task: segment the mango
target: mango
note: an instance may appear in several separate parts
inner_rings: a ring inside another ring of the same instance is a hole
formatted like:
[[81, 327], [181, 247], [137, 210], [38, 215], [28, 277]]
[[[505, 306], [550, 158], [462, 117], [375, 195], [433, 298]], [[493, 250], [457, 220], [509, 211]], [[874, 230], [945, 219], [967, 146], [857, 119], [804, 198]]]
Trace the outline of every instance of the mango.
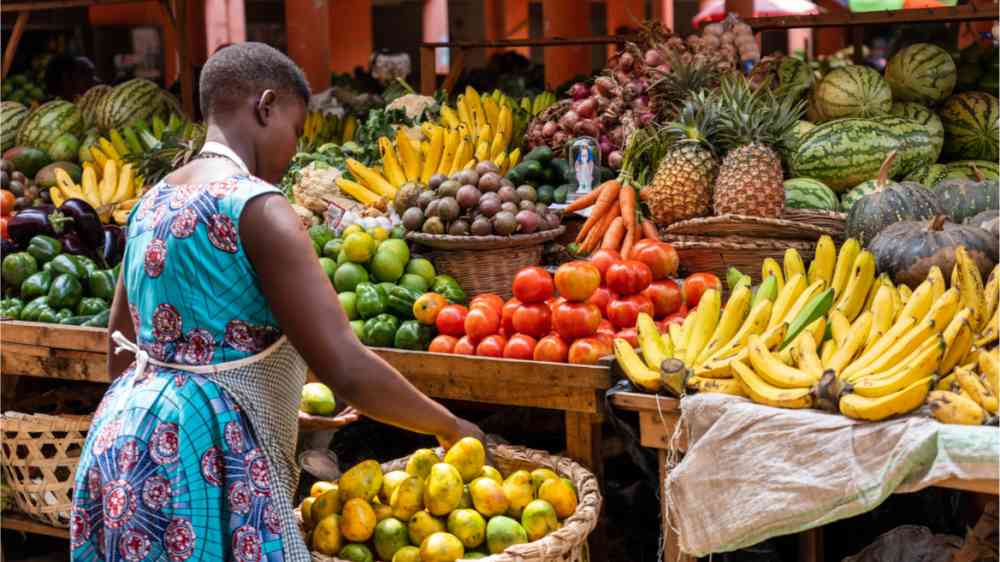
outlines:
[[392, 494], [389, 504], [391, 508], [392, 515], [400, 520], [407, 521], [417, 512], [424, 508], [424, 487], [423, 482], [419, 478], [410, 476], [396, 487]]
[[341, 500], [345, 501], [357, 498], [361, 498], [368, 501], [372, 500], [382, 488], [383, 474], [379, 463], [374, 460], [366, 460], [356, 465], [343, 474], [339, 481], [339, 487]]
[[509, 506], [509, 501], [505, 495], [502, 486], [495, 481], [488, 478], [478, 478], [469, 484], [470, 493], [475, 509], [486, 517], [491, 517], [504, 514], [507, 510]]
[[555, 510], [557, 516], [560, 520], [569, 517], [575, 512], [577, 505], [577, 497], [572, 485], [563, 479], [552, 479], [544, 481], [539, 488], [538, 494], [538, 498], [549, 502]]
[[419, 511], [408, 521], [408, 533], [411, 543], [415, 545], [420, 545], [425, 538], [436, 532], [441, 532], [446, 531], [446, 523], [425, 511]]
[[392, 517], [392, 509], [390, 505], [379, 503], [372, 506], [377, 522], [380, 522], [388, 518]]
[[462, 478], [463, 482], [470, 482], [482, 473], [486, 457], [484, 448], [481, 442], [477, 439], [470, 437], [465, 437], [460, 440], [451, 447], [445, 455], [444, 462], [457, 468]]
[[486, 523], [482, 516], [474, 510], [470, 509], [457, 509], [450, 514], [447, 521], [447, 531], [457, 537], [462, 543], [465, 548], [475, 548], [484, 542], [485, 536]]
[[538, 499], [532, 501], [524, 507], [521, 519], [522, 525], [526, 532], [528, 539], [533, 542], [540, 539], [549, 533], [560, 528], [560, 524], [553, 506], [545, 500]]
[[490, 554], [496, 554], [502, 552], [507, 548], [516, 544], [521, 544], [529, 542], [525, 531], [517, 521], [505, 516], [497, 516], [490, 519], [487, 525], [487, 544]]
[[342, 536], [352, 542], [365, 542], [372, 536], [376, 523], [376, 517], [373, 509], [368, 502], [360, 498], [353, 498], [344, 504], [340, 522], [340, 528]]
[[465, 552], [464, 559], [480, 559], [487, 558], [488, 554], [481, 552], [477, 552]]
[[419, 548], [414, 546], [405, 546], [398, 550], [391, 560], [391, 562], [421, 562]]
[[429, 476], [432, 466], [440, 462], [440, 460], [432, 449], [419, 449], [412, 454], [406, 465], [406, 472], [423, 480]]
[[457, 509], [470, 509], [474, 508], [472, 501], [471, 496], [468, 485], [463, 485], [463, 492]]
[[312, 519], [311, 509], [317, 498], [311, 497], [307, 497], [300, 503], [300, 511], [303, 521], [304, 526], [308, 529], [313, 527], [314, 523]]
[[[450, 464], [438, 463], [433, 465], [429, 474], [424, 495], [424, 501], [427, 509], [432, 515], [443, 516], [447, 515], [459, 505], [463, 489], [463, 483], [462, 478], [458, 470]], [[476, 498], [473, 493], [473, 500]]]
[[531, 474], [524, 470], [518, 470], [507, 477], [502, 485], [502, 489], [509, 502], [509, 506], [507, 511], [507, 515], [515, 519], [520, 519], [524, 507], [534, 499], [533, 495]]
[[377, 554], [380, 560], [387, 561], [392, 560], [396, 553], [402, 548], [409, 544], [408, 531], [406, 525], [398, 519], [390, 517], [379, 522], [375, 527], [373, 543]]
[[316, 498], [312, 506], [312, 516], [314, 521], [320, 520], [332, 514], [340, 513], [342, 507], [339, 490], [335, 487]]
[[319, 521], [313, 531], [311, 543], [312, 549], [326, 555], [333, 556], [337, 554], [341, 549], [343, 540], [340, 530], [340, 517], [335, 514], [327, 517]]
[[453, 562], [464, 557], [464, 548], [460, 540], [455, 536], [445, 532], [437, 532], [427, 537], [421, 544], [420, 551], [420, 555], [422, 562]]
[[366, 546], [362, 544], [349, 544], [345, 546], [338, 552], [337, 557], [344, 560], [349, 560], [353, 562], [373, 562], [374, 558], [370, 549]]
[[380, 501], [385, 504], [389, 504], [393, 492], [400, 483], [410, 477], [408, 472], [401, 470], [390, 472], [384, 475], [381, 488], [378, 496]]
[[480, 477], [485, 477], [493, 480], [499, 483], [503, 483], [503, 478], [500, 472], [496, 468], [487, 465], [483, 467]]
[[539, 468], [531, 472], [532, 479], [533, 493], [536, 497], [539, 488], [544, 481], [550, 479], [558, 479], [559, 477], [555, 472], [547, 468]]
[[334, 483], [326, 481], [317, 481], [311, 486], [310, 491], [310, 496], [315, 497], [320, 497], [323, 493], [339, 487]]

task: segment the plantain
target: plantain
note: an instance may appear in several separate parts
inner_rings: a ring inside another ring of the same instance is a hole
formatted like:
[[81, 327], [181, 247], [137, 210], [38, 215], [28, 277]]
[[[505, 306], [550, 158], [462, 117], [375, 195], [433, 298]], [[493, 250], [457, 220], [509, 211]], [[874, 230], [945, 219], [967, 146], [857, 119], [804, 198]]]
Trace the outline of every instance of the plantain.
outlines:
[[957, 381], [954, 372], [953, 372], [948, 375], [938, 380], [935, 384], [934, 390], [952, 390], [952, 385], [957, 385]]
[[447, 105], [443, 105], [441, 109], [441, 116], [445, 126], [450, 129], [454, 129], [458, 127], [461, 121], [460, 120], [458, 114], [454, 109]]
[[396, 130], [396, 144], [406, 182], [412, 182], [420, 180], [421, 164], [422, 164], [420, 152], [415, 150], [404, 128], [401, 127]]
[[953, 279], [957, 278], [957, 286], [961, 294], [962, 305], [973, 309], [975, 315], [972, 323], [981, 330], [985, 325], [988, 317], [985, 312], [984, 291], [983, 282], [978, 267], [969, 255], [964, 246], [958, 246], [955, 251], [955, 264], [953, 272]]
[[803, 332], [795, 341], [791, 349], [791, 353], [796, 366], [801, 370], [818, 379], [822, 376], [824, 369], [817, 351], [817, 346], [816, 341], [812, 334], [808, 332]]
[[131, 152], [129, 147], [122, 135], [115, 127], [109, 130], [109, 136], [111, 143], [119, 157], [115, 159], [120, 159]]
[[774, 276], [777, 284], [777, 288], [779, 292], [783, 289], [786, 279], [783, 273], [782, 268], [774, 258], [768, 257], [763, 260], [761, 268], [761, 279], [767, 279], [768, 276]]
[[392, 199], [396, 196], [397, 188], [377, 171], [352, 158], [347, 158], [346, 163], [348, 169], [361, 185], [380, 196]]
[[986, 324], [986, 327], [979, 334], [975, 342], [977, 346], [983, 347], [995, 343], [1000, 335], [1000, 307], [998, 307]]
[[429, 138], [430, 139], [428, 151], [421, 172], [420, 183], [424, 185], [428, 185], [431, 177], [436, 173], [441, 160], [444, 147], [446, 132], [443, 127], [434, 127]]
[[949, 373], [970, 350], [973, 342], [973, 333], [971, 323], [973, 309], [965, 307], [956, 314], [943, 332], [946, 349], [939, 366], [939, 373]]
[[850, 272], [849, 278], [842, 296], [838, 297], [835, 306], [839, 310], [844, 313], [848, 320], [853, 322], [862, 309], [871, 286], [875, 278], [875, 259], [873, 253], [866, 251], [862, 251], [857, 256]]
[[962, 390], [966, 392], [984, 409], [991, 414], [996, 414], [998, 407], [998, 397], [976, 373], [963, 367], [956, 367], [954, 372], [958, 383]]
[[444, 146], [436, 172], [438, 174], [449, 175], [450, 169], [459, 145], [462, 134], [459, 129], [454, 129], [447, 132], [444, 141]]
[[693, 363], [699, 364], [709, 358], [717, 350], [730, 341], [742, 325], [747, 315], [752, 294], [748, 287], [742, 286], [733, 291], [708, 342]]
[[345, 193], [351, 196], [361, 203], [371, 207], [377, 207], [380, 203], [384, 206], [385, 201], [375, 193], [369, 190], [359, 183], [340, 177], [335, 182], [338, 188]]
[[696, 359], [708, 343], [718, 324], [721, 305], [721, 293], [714, 289], [709, 289], [703, 294], [693, 315], [695, 319], [690, 326], [686, 339], [686, 346], [683, 358], [684, 364], [690, 366], [694, 365]]
[[661, 389], [662, 384], [659, 370], [649, 369], [638, 356], [627, 340], [620, 338], [615, 338], [613, 342], [614, 355], [619, 365], [632, 384], [644, 391], [656, 393]]
[[796, 249], [792, 248], [787, 248], [783, 257], [783, 270], [784, 278], [788, 279], [797, 274], [802, 276], [808, 280], [807, 272], [802, 257]]
[[485, 116], [485, 122], [496, 131], [499, 122], [500, 109], [496, 101], [492, 98], [486, 98], [482, 100], [482, 106]]
[[853, 266], [857, 256], [861, 250], [860, 245], [856, 239], [849, 238], [841, 245], [835, 266], [832, 281], [832, 286], [835, 292], [835, 297], [839, 301], [848, 283]]
[[829, 363], [823, 363], [824, 368], [832, 370], [836, 373], [841, 372], [853, 359], [865, 342], [873, 321], [873, 313], [864, 311], [850, 327], [848, 333], [844, 339], [838, 343], [838, 347], [836, 352], [830, 359]]
[[687, 389], [700, 393], [715, 393], [732, 395], [737, 396], [746, 396], [739, 382], [733, 378], [704, 378], [696, 376], [688, 377], [686, 385]]
[[946, 390], [934, 390], [927, 395], [927, 403], [933, 417], [941, 423], [963, 425], [984, 425], [988, 419], [988, 414], [980, 405], [973, 400], [957, 393]]
[[110, 202], [119, 203], [131, 199], [135, 195], [134, 188], [134, 175], [131, 163], [126, 163], [121, 167], [116, 187]]
[[1000, 358], [996, 349], [992, 351], [980, 353], [977, 361], [981, 375], [994, 395], [1000, 396], [1000, 366]]
[[98, 185], [97, 174], [95, 168], [89, 162], [84, 163], [81, 181], [82, 188], [81, 197], [95, 208], [100, 207], [100, 189]]
[[767, 350], [759, 336], [752, 336], [748, 344], [749, 358], [755, 372], [770, 385], [780, 388], [797, 388], [810, 387], [818, 381], [819, 377], [813, 374], [785, 364]]
[[100, 150], [106, 155], [108, 159], [117, 161], [122, 159], [122, 155], [110, 141], [103, 137], [98, 138], [98, 145], [100, 146]]
[[742, 361], [732, 361], [732, 370], [734, 378], [738, 381], [744, 393], [756, 403], [775, 407], [796, 409], [809, 408], [813, 406], [813, 396], [810, 388], [798, 388], [788, 389], [775, 387], [769, 384]]
[[768, 324], [768, 329], [784, 321], [790, 308], [794, 305], [796, 300], [806, 288], [804, 276], [796, 275], [789, 279], [779, 291], [772, 308], [771, 317]]
[[464, 164], [472, 157], [472, 143], [463, 137], [460, 141], [449, 169], [447, 175], [451, 176], [462, 169]]
[[389, 138], [383, 136], [378, 139], [378, 145], [382, 157], [383, 171], [386, 178], [395, 188], [398, 188], [407, 182], [406, 176], [397, 158], [396, 152]]
[[905, 414], [918, 408], [925, 400], [935, 377], [931, 376], [916, 381], [895, 393], [873, 398], [851, 393], [842, 396], [839, 402], [840, 412], [849, 418], [870, 421], [880, 421], [893, 416]]
[[661, 336], [651, 316], [642, 311], [638, 316], [636, 325], [638, 342], [643, 355], [643, 359], [648, 367], [653, 370], [659, 370], [664, 360], [671, 356], [668, 344]]
[[807, 277], [807, 281], [811, 284], [820, 280], [824, 281], [826, 287], [832, 284], [834, 269], [836, 265], [836, 247], [831, 237], [827, 235], [822, 235], [817, 243], [814, 258], [809, 267]]
[[850, 392], [867, 397], [881, 397], [899, 391], [916, 381], [930, 376], [934, 374], [944, 350], [943, 338], [939, 336], [929, 346], [923, 347], [921, 352], [903, 362], [898, 366], [883, 374], [860, 378], [848, 386]]
[[[983, 298], [984, 302], [984, 312], [987, 318], [992, 318], [996, 312], [1000, 303], [1000, 263], [994, 267], [989, 276], [985, 285]], [[979, 326], [979, 330], [983, 330], [986, 326]]]

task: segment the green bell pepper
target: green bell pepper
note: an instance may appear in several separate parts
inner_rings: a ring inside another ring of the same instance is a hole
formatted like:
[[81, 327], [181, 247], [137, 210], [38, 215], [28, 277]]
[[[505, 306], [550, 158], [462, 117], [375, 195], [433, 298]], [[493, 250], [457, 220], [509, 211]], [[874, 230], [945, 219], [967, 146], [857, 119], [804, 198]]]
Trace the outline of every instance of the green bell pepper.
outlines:
[[43, 235], [39, 235], [32, 237], [26, 251], [33, 256], [39, 263], [45, 263], [53, 259], [62, 252], [62, 243], [58, 240], [49, 236]]
[[83, 279], [87, 278], [88, 273], [81, 262], [77, 260], [72, 256], [65, 254], [60, 254], [50, 261], [52, 272], [57, 275], [62, 274], [69, 274], [79, 279]]
[[433, 328], [429, 326], [425, 326], [414, 320], [407, 320], [401, 324], [394, 337], [394, 347], [400, 349], [423, 351], [427, 349], [434, 334]]
[[458, 281], [452, 276], [445, 274], [438, 274], [433, 279], [431, 286], [431, 291], [440, 294], [444, 288], [449, 286], [460, 287]]
[[21, 283], [20, 289], [22, 298], [30, 300], [42, 296], [47, 295], [50, 289], [52, 282], [52, 273], [43, 270], [35, 273], [30, 276]]
[[58, 308], [74, 308], [82, 297], [83, 290], [78, 278], [70, 274], [61, 274], [54, 279], [50, 288], [48, 296], [50, 306]]
[[38, 322], [49, 323], [58, 323], [59, 321], [58, 312], [50, 306], [45, 306], [40, 308], [39, 314], [37, 320]]
[[85, 327], [107, 327], [109, 319], [110, 311], [111, 310], [107, 309], [94, 315], [88, 320], [81, 325]]
[[465, 305], [467, 300], [466, 292], [457, 285], [445, 285], [439, 290], [433, 291], [441, 295], [452, 304], [456, 304]]
[[116, 287], [116, 276], [112, 270], [98, 270], [89, 274], [88, 279], [88, 284], [89, 294], [109, 302], [113, 299]]
[[8, 298], [6, 299], [0, 300], [0, 317], [11, 319], [19, 319], [23, 308], [25, 306], [24, 301], [18, 298]]
[[388, 312], [396, 316], [401, 319], [413, 319], [413, 303], [422, 295], [418, 292], [404, 287], [396, 286], [389, 292], [388, 301]]
[[52, 261], [47, 261], [49, 262], [44, 263], [42, 267], [42, 271], [52, 272], [53, 270], [53, 265]]
[[395, 317], [389, 314], [380, 314], [364, 322], [362, 342], [366, 345], [376, 347], [391, 347], [394, 343], [396, 331], [399, 329], [399, 320]]
[[73, 311], [67, 308], [61, 308], [57, 313], [57, 318], [60, 323], [65, 319], [74, 316]]
[[96, 263], [88, 257], [80, 255], [72, 256], [72, 257], [83, 269], [86, 273], [80, 276], [78, 276], [81, 280], [86, 281], [90, 273], [100, 270]]
[[34, 257], [30, 254], [26, 252], [17, 252], [4, 257], [0, 266], [2, 270], [2, 279], [10, 286], [15, 287], [19, 287], [23, 281], [38, 271], [38, 264]]
[[83, 316], [71, 316], [61, 319], [60, 319], [59, 323], [65, 325], [75, 325], [79, 326], [92, 319], [95, 315], [87, 315]]
[[25, 305], [21, 311], [20, 320], [27, 321], [37, 321], [40, 313], [43, 308], [49, 308], [48, 297], [46, 296], [41, 296], [34, 299]]
[[355, 289], [357, 297], [356, 306], [358, 313], [362, 319], [367, 319], [375, 317], [385, 312], [388, 302], [388, 296], [383, 288], [369, 282], [358, 283]]
[[353, 332], [358, 339], [359, 340], [363, 340], [364, 328], [364, 320], [352, 320], [350, 323]]
[[76, 307], [76, 315], [92, 315], [100, 313], [108, 308], [108, 304], [104, 299], [97, 297], [87, 297], [80, 300]]
[[322, 250], [328, 242], [334, 238], [334, 234], [330, 228], [324, 224], [321, 224], [312, 226], [308, 229], [308, 233], [312, 241], [319, 247], [321, 251], [320, 255], [322, 255]]

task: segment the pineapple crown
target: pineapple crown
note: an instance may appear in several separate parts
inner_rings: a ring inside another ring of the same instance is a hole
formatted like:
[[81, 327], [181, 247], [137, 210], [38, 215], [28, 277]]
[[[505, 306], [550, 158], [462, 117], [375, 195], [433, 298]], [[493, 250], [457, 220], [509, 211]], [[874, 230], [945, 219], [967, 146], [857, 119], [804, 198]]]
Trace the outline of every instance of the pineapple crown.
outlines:
[[668, 146], [686, 143], [696, 143], [704, 146], [714, 153], [716, 151], [718, 131], [722, 106], [717, 96], [706, 90], [695, 92], [681, 104], [676, 120], [667, 123], [661, 130], [660, 135]]
[[714, 92], [719, 106], [717, 140], [719, 148], [725, 151], [741, 146], [755, 143], [767, 145], [783, 153], [790, 149], [789, 144], [791, 134], [804, 113], [805, 102], [788, 96], [782, 96], [767, 88], [755, 88], [749, 80], [740, 75], [733, 74], [723, 77], [718, 90]]
[[724, 74], [717, 61], [702, 54], [687, 54], [682, 55], [668, 50], [667, 63], [671, 70], [662, 74], [649, 88], [650, 99], [659, 119], [664, 122], [675, 119], [682, 109], [685, 102], [693, 95], [716, 88]]

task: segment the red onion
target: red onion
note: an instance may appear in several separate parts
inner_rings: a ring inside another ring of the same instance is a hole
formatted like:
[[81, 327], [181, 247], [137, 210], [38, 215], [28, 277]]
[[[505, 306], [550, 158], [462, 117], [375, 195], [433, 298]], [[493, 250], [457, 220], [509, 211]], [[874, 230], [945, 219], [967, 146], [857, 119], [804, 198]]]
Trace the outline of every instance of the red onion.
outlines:
[[579, 119], [579, 115], [573, 110], [568, 110], [562, 117], [559, 121], [559, 126], [563, 129], [567, 131], [572, 131], [575, 127]]
[[594, 116], [598, 107], [598, 103], [596, 98], [587, 98], [579, 101], [574, 104], [574, 109], [582, 118], [590, 118]]
[[614, 147], [607, 137], [603, 136], [599, 142], [599, 146], [602, 154], [610, 154]]
[[558, 125], [552, 121], [548, 121], [542, 126], [541, 133], [545, 138], [550, 138], [556, 133], [558, 129]]
[[654, 119], [655, 115], [651, 112], [647, 111], [637, 112], [639, 119], [640, 125], [646, 125], [650, 123]]
[[608, 164], [611, 168], [616, 169], [620, 169], [623, 162], [623, 154], [619, 151], [612, 151], [608, 156]]
[[582, 135], [596, 137], [600, 132], [599, 126], [594, 120], [584, 119], [576, 123], [574, 131], [577, 135]]
[[577, 82], [571, 86], [568, 92], [571, 97], [575, 100], [580, 100], [586, 98], [589, 92], [587, 86], [581, 82]]
[[562, 131], [558, 131], [553, 137], [552, 141], [554, 145], [562, 145], [570, 139], [570, 135], [566, 132]]
[[596, 79], [594, 83], [594, 88], [596, 88], [602, 96], [607, 97], [611, 95], [615, 85], [614, 81], [610, 78], [605, 76], [601, 76]]
[[669, 73], [671, 70], [671, 66], [668, 64], [664, 63], [664, 64], [659, 65], [655, 68], [659, 71], [663, 73]]
[[633, 80], [625, 84], [624, 89], [624, 94], [626, 98], [635, 98], [639, 96], [643, 93], [644, 89], [641, 81], [637, 80]]
[[630, 52], [626, 51], [621, 54], [618, 63], [620, 68], [627, 71], [631, 69], [635, 61], [633, 56]]
[[610, 142], [614, 144], [619, 146], [623, 144], [623, 129], [620, 125], [610, 130], [608, 134], [608, 138]]
[[644, 58], [645, 64], [649, 66], [657, 66], [663, 63], [663, 59], [662, 55], [659, 50], [655, 49], [651, 49], [646, 51]]
[[614, 73], [614, 78], [618, 83], [623, 84], [629, 82], [631, 78], [628, 73], [619, 70]]

